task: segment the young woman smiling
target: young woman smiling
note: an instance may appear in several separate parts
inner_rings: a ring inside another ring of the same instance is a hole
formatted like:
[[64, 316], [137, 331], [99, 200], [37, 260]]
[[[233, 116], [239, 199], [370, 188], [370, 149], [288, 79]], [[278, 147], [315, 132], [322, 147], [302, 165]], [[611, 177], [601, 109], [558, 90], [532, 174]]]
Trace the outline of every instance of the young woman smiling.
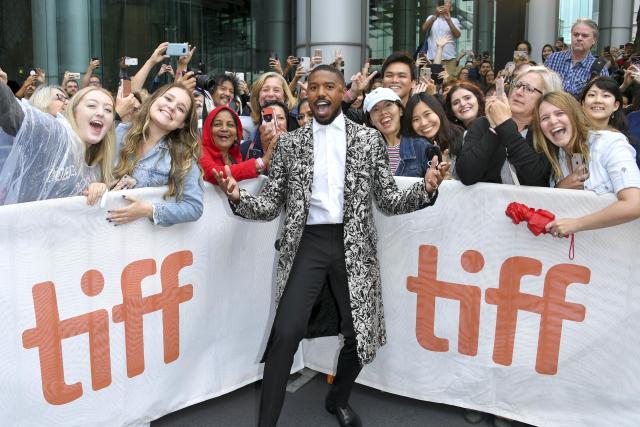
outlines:
[[393, 175], [400, 176], [423, 177], [429, 167], [425, 151], [430, 144], [426, 139], [419, 137], [413, 137], [401, 136], [401, 120], [404, 113], [404, 108], [400, 98], [392, 89], [380, 87], [369, 93], [364, 102], [365, 120], [369, 126], [375, 127], [383, 136], [385, 140], [389, 157], [389, 168]]
[[135, 178], [135, 187], [168, 186], [164, 201], [152, 204], [131, 196], [125, 197], [131, 204], [124, 208], [110, 211], [107, 220], [117, 225], [127, 223], [140, 218], [148, 218], [155, 224], [166, 226], [178, 223], [197, 220], [201, 216], [203, 209], [203, 188], [198, 160], [200, 156], [200, 143], [197, 131], [195, 105], [191, 92], [180, 83], [174, 83], [160, 88], [143, 102], [138, 113], [132, 123], [128, 124], [121, 123], [117, 129], [117, 141], [120, 152], [119, 162], [114, 173], [116, 179], [122, 179], [126, 175]]
[[[533, 129], [535, 149], [545, 154], [552, 167], [551, 178], [554, 184], [562, 180], [574, 182], [571, 188], [583, 188], [599, 194], [612, 193], [616, 195], [618, 200], [600, 211], [577, 218], [556, 219], [547, 225], [547, 230], [557, 237], [564, 237], [579, 231], [603, 228], [625, 223], [640, 217], [640, 172], [635, 161], [635, 151], [622, 133], [605, 130], [589, 130], [589, 122], [582, 109], [573, 96], [565, 92], [551, 92], [543, 96], [535, 111], [532, 125]], [[575, 157], [582, 159], [588, 166], [589, 175], [584, 174], [583, 169], [574, 167]]]
[[477, 85], [469, 82], [459, 82], [450, 89], [446, 97], [445, 108], [448, 118], [454, 123], [462, 125], [466, 129], [470, 126], [473, 121], [477, 118], [484, 115], [484, 95]]
[[[88, 204], [95, 204], [107, 189], [107, 184], [112, 180], [112, 161], [115, 148], [114, 137], [114, 100], [108, 92], [101, 88], [88, 87], [78, 92], [67, 106], [64, 116], [56, 112], [57, 117], [33, 107], [29, 102], [18, 102], [6, 83], [0, 75], [0, 127], [3, 131], [2, 138], [13, 147], [0, 173], [0, 205], [82, 195], [86, 195]], [[66, 104], [63, 99], [60, 104]]]

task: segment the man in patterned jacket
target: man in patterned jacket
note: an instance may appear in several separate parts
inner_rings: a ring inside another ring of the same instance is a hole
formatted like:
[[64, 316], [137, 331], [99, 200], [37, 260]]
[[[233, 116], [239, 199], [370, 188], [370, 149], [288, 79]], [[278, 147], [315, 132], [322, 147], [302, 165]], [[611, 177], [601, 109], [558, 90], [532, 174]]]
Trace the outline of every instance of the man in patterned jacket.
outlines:
[[[432, 205], [438, 194], [437, 188], [449, 166], [443, 163], [438, 166], [436, 156], [424, 179], [405, 190], [398, 189], [388, 166], [388, 157], [384, 140], [376, 130], [356, 124], [343, 117], [341, 106], [345, 84], [341, 72], [331, 66], [320, 65], [308, 77], [308, 97], [314, 120], [298, 130], [282, 135], [275, 148], [267, 183], [259, 196], [252, 196], [239, 187], [226, 166], [224, 176], [217, 174], [219, 185], [227, 193], [233, 213], [248, 219], [269, 220], [277, 218], [284, 204], [286, 217], [280, 241], [280, 253], [277, 268], [276, 315], [264, 356], [265, 365], [263, 379], [259, 426], [276, 426], [284, 399], [287, 380], [299, 342], [313, 329], [321, 332], [315, 336], [341, 333], [345, 340], [339, 356], [335, 379], [325, 402], [326, 410], [335, 414], [341, 426], [361, 426], [359, 417], [347, 404], [353, 384], [363, 365], [372, 361], [378, 348], [386, 343], [379, 267], [376, 252], [377, 238], [372, 215], [372, 199], [376, 199], [380, 209], [387, 214], [407, 213]], [[321, 314], [335, 312], [335, 316], [312, 316], [312, 310], [318, 303]]]

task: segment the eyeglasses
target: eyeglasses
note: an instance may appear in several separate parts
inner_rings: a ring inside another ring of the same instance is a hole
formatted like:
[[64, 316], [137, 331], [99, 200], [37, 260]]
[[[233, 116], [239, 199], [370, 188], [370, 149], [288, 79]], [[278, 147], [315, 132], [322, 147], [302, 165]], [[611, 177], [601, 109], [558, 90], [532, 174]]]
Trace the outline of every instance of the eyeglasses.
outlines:
[[519, 81], [512, 86], [514, 91], [517, 91], [522, 88], [524, 89], [525, 93], [530, 94], [534, 94], [532, 93], [537, 92], [542, 95], [544, 93], [543, 92], [536, 88], [526, 83]]
[[56, 95], [55, 95], [58, 101], [65, 103], [69, 101], [69, 98], [60, 93], [56, 93]]

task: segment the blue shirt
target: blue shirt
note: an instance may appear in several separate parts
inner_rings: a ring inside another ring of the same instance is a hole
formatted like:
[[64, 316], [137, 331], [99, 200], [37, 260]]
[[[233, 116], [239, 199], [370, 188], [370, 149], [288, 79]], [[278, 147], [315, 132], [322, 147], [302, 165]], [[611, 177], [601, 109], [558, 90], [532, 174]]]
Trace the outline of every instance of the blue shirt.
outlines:
[[[549, 56], [545, 64], [546, 67], [558, 73], [562, 78], [564, 90], [576, 97], [580, 95], [586, 84], [591, 78], [591, 68], [596, 59], [590, 52], [582, 61], [572, 64], [572, 50], [566, 50], [564, 51], [556, 52]], [[604, 76], [609, 76], [607, 67], [603, 67], [599, 75]]]
[[402, 136], [399, 149], [400, 160], [394, 176], [424, 177], [428, 168], [428, 160], [426, 156], [426, 148], [432, 145], [427, 139], [420, 137], [408, 137]]
[[[196, 220], [202, 215], [204, 191], [198, 159], [194, 158], [190, 170], [184, 178], [182, 197], [178, 200], [172, 198], [153, 204], [153, 223], [166, 226]], [[168, 184], [171, 165], [171, 157], [168, 143], [163, 137], [153, 148], [143, 155], [141, 159], [136, 162], [132, 175], [136, 180], [136, 188], [164, 186]], [[116, 129], [117, 152], [119, 153], [125, 135], [131, 125], [122, 123]]]

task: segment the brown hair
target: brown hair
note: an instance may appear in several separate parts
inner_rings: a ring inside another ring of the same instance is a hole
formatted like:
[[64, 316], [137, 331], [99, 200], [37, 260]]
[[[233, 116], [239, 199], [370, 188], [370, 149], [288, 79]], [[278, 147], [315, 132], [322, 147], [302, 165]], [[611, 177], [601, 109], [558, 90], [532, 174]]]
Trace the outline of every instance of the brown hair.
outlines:
[[147, 136], [150, 122], [150, 109], [152, 104], [169, 90], [173, 88], [183, 89], [188, 95], [191, 103], [183, 126], [168, 133], [165, 137], [168, 144], [171, 161], [171, 166], [169, 174], [168, 189], [163, 198], [174, 197], [181, 200], [184, 187], [184, 179], [192, 167], [200, 168], [198, 161], [201, 154], [201, 145], [197, 130], [197, 119], [193, 97], [190, 91], [180, 83], [172, 83], [159, 88], [141, 104], [140, 110], [133, 120], [131, 127], [124, 138], [120, 151], [119, 162], [114, 174], [117, 179], [127, 174], [132, 176], [138, 153]]

